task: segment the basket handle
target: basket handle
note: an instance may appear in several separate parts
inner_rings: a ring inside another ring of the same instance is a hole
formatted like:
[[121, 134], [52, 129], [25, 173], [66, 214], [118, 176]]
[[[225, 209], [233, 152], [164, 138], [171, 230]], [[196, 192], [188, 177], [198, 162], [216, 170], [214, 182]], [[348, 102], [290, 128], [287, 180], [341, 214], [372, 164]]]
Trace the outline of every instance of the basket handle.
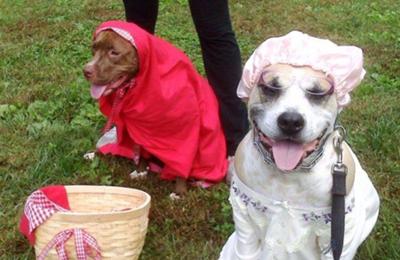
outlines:
[[65, 244], [72, 235], [74, 235], [75, 241], [75, 245], [76, 255], [78, 260], [86, 260], [88, 255], [89, 256], [94, 252], [94, 260], [101, 260], [101, 251], [99, 247], [95, 238], [82, 229], [78, 228], [69, 229], [62, 231], [55, 235], [51, 241], [43, 248], [41, 252], [37, 258], [37, 260], [45, 260], [46, 257], [51, 249], [55, 247], [59, 260], [68, 260], [68, 258], [65, 247]]

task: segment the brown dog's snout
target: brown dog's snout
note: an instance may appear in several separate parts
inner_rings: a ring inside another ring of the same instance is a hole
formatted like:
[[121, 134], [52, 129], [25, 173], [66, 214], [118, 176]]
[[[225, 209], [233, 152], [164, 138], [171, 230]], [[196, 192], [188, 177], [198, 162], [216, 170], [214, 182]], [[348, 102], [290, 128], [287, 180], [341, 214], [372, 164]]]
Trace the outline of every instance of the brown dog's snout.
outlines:
[[92, 65], [88, 64], [86, 64], [83, 69], [83, 73], [86, 79], [88, 80], [92, 78], [94, 73], [94, 67]]

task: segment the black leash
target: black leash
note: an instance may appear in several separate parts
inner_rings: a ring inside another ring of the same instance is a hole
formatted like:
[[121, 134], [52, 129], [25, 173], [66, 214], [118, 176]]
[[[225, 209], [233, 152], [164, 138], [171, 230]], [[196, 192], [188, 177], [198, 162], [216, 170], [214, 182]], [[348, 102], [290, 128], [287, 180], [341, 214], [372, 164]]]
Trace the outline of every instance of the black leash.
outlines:
[[343, 246], [345, 226], [345, 206], [346, 184], [347, 166], [343, 162], [343, 151], [342, 144], [345, 139], [346, 135], [345, 128], [338, 126], [334, 129], [338, 132], [338, 136], [333, 137], [333, 145], [335, 149], [337, 156], [337, 162], [333, 165], [332, 170], [333, 183], [332, 188], [332, 199], [331, 222], [331, 248], [334, 260], [339, 260], [342, 252]]

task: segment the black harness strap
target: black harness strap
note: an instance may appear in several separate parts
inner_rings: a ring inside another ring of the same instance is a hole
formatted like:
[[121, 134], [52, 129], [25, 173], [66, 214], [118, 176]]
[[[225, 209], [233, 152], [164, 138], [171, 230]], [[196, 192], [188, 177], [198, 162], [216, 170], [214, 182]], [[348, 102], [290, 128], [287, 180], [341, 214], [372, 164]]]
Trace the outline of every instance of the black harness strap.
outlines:
[[334, 260], [339, 260], [342, 252], [343, 246], [344, 235], [345, 227], [345, 203], [346, 187], [346, 183], [347, 167], [343, 164], [339, 166], [335, 164], [332, 170], [333, 177], [332, 196], [331, 226], [331, 247], [333, 255]]
[[337, 130], [338, 136], [335, 136], [333, 140], [333, 145], [337, 155], [337, 162], [333, 165], [332, 170], [332, 176], [333, 180], [332, 189], [332, 198], [331, 221], [331, 248], [334, 260], [339, 260], [342, 252], [344, 239], [345, 223], [345, 207], [346, 185], [346, 177], [348, 170], [347, 166], [343, 162], [343, 153], [342, 144], [345, 138], [346, 134], [344, 128], [340, 126], [336, 126], [335, 130]]

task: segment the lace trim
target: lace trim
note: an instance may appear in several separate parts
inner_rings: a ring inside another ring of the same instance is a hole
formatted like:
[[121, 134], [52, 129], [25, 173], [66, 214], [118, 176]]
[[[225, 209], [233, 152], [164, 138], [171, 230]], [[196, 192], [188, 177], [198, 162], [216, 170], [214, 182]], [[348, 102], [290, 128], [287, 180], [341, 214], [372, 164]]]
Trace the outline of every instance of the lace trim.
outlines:
[[[232, 185], [231, 188], [233, 192], [243, 203], [247, 207], [251, 206], [252, 207], [256, 210], [264, 214], [268, 212], [269, 211], [268, 207], [262, 204], [257, 200], [248, 195], [244, 192], [239, 189], [235, 182], [236, 181], [232, 181]], [[322, 221], [326, 224], [329, 224], [331, 221], [331, 213], [317, 213], [313, 211], [312, 211], [308, 213], [302, 213], [301, 215], [303, 220], [307, 222], [315, 222]], [[349, 205], [347, 205], [345, 210], [345, 214], [348, 214], [352, 212], [355, 205], [355, 201], [354, 198], [352, 198]]]

